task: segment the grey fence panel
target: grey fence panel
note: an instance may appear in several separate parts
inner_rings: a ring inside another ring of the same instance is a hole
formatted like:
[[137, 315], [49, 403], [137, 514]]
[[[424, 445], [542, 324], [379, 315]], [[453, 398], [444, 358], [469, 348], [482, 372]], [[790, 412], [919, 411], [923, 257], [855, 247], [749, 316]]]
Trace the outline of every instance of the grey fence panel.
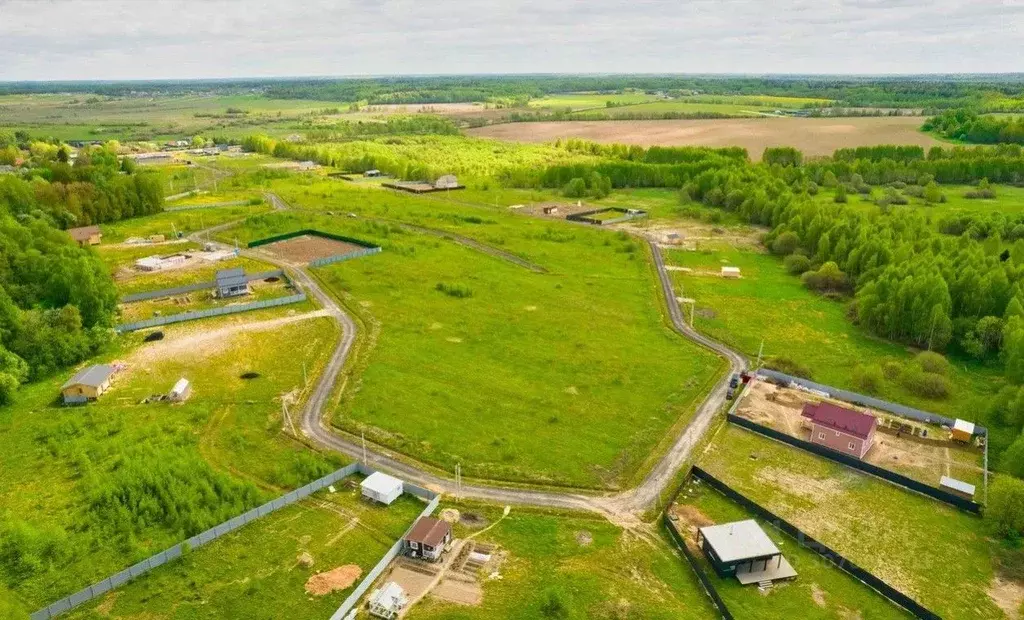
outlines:
[[407, 482], [403, 482], [403, 491], [409, 493], [422, 499], [430, 500], [434, 498], [437, 494], [429, 490]]
[[673, 541], [680, 550], [697, 577], [702, 587], [718, 611], [723, 620], [735, 620], [733, 616], [710, 579], [697, 560], [687, 547], [683, 538], [674, 524], [669, 518], [667, 512], [663, 516], [663, 524], [668, 531]]
[[[182, 555], [184, 544], [194, 549], [259, 518], [293, 503], [302, 497], [296, 490], [231, 519], [177, 544], [54, 603], [31, 614], [32, 620], [48, 620], [108, 591], [112, 590], [137, 577]], [[353, 463], [321, 478], [303, 488], [310, 488], [322, 481], [320, 488], [358, 471], [358, 465]], [[436, 506], [440, 498], [436, 498], [428, 507], [430, 511], [422, 514], [430, 514]]]
[[[351, 611], [373, 583], [386, 569], [392, 560], [401, 552], [403, 535], [384, 555], [381, 559], [367, 574], [363, 580], [332, 615], [330, 620], [342, 620]], [[441, 498], [439, 494], [434, 494], [432, 499], [418, 517], [430, 516], [436, 510]], [[371, 468], [360, 467], [361, 472]], [[406, 531], [406, 535], [412, 529], [411, 525]]]
[[[879, 409], [922, 422], [952, 426], [955, 420], [941, 415], [921, 410], [835, 387], [817, 383], [809, 380], [768, 369], [759, 369], [756, 374], [778, 381], [796, 384], [806, 388], [826, 393], [837, 399], [868, 407]], [[976, 424], [975, 431], [981, 434], [987, 434], [987, 428]]]
[[[216, 287], [216, 281], [210, 281], [186, 285], [126, 295], [120, 298], [120, 303], [128, 303], [171, 296]], [[250, 282], [260, 280], [272, 277], [278, 277], [286, 275], [282, 270], [272, 270], [270, 271], [247, 275], [247, 281]]]
[[193, 311], [118, 325], [114, 328], [119, 332], [125, 332], [210, 317], [219, 316], [285, 305], [300, 302], [307, 298], [304, 292], [293, 295], [250, 303], [198, 311]]
[[382, 251], [380, 247], [375, 247], [354, 251], [349, 253], [312, 260], [307, 264], [311, 267], [315, 267], [344, 261], [379, 253]]
[[213, 208], [231, 206], [240, 206], [245, 205], [249, 202], [245, 200], [239, 200], [237, 201], [228, 201], [215, 203], [192, 205], [185, 205], [164, 209], [165, 212], [174, 212], [191, 210]]

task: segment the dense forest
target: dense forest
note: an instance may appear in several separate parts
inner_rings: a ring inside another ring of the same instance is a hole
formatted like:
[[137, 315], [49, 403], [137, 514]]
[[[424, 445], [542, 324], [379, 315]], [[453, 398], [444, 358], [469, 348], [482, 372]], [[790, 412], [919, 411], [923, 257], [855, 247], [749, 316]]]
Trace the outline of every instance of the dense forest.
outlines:
[[961, 107], [998, 111], [1024, 110], [1024, 78], [1017, 74], [1002, 75], [941, 75], [888, 77], [814, 76], [785, 75], [754, 77], [671, 75], [613, 75], [601, 76], [555, 75], [391, 77], [371, 78], [324, 78], [107, 82], [17, 82], [0, 84], [0, 94], [68, 92], [124, 97], [174, 96], [178, 95], [263, 93], [271, 97], [309, 99], [377, 104], [445, 103], [483, 101], [512, 106], [525, 104], [529, 99], [555, 93], [594, 91], [609, 92], [633, 89], [682, 95], [698, 93], [717, 95], [769, 95], [829, 99], [838, 107], [920, 108], [940, 110]]
[[1024, 117], [989, 115], [982, 115], [967, 109], [949, 110], [940, 115], [927, 119], [921, 128], [926, 131], [932, 131], [945, 138], [976, 144], [1024, 144]]
[[24, 151], [0, 134], [1, 148], [14, 148], [27, 157], [23, 175], [0, 174], [0, 405], [9, 401], [20, 384], [80, 362], [90, 356], [110, 338], [110, 326], [116, 305], [116, 294], [109, 272], [94, 252], [81, 248], [61, 229], [152, 213], [162, 209], [163, 196], [160, 182], [149, 175], [130, 173], [117, 157], [115, 144], [82, 150], [71, 165], [66, 146], [34, 142]]

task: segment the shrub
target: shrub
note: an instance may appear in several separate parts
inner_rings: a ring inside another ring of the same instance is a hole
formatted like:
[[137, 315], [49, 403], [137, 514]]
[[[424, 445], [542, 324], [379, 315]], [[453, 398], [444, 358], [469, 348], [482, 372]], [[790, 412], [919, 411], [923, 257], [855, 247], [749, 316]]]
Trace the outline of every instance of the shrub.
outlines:
[[861, 366], [859, 365], [854, 368], [853, 375], [854, 384], [862, 391], [868, 394], [877, 394], [881, 389], [884, 383], [884, 377], [882, 369], [877, 365]]
[[811, 380], [813, 379], [811, 371], [794, 360], [786, 357], [777, 356], [766, 359], [764, 363], [765, 367], [771, 369], [787, 374], [800, 377]]
[[846, 187], [840, 183], [836, 188], [834, 196], [834, 203], [848, 203], [847, 191]]
[[892, 381], [899, 380], [905, 370], [902, 364], [896, 361], [887, 361], [882, 366], [882, 371], [885, 378]]
[[989, 500], [984, 512], [984, 517], [995, 533], [1005, 537], [1014, 537], [1019, 538], [1024, 532], [1024, 481], [1003, 475], [996, 477], [989, 489]]
[[903, 373], [902, 379], [903, 385], [910, 391], [916, 395], [926, 398], [933, 399], [944, 399], [949, 397], [952, 389], [949, 380], [944, 376], [932, 373], [919, 371], [912, 371]]
[[846, 291], [849, 287], [849, 280], [844, 272], [840, 270], [837, 264], [833, 260], [825, 263], [816, 271], [807, 271], [802, 276], [802, 281], [806, 287], [819, 292], [826, 293], [830, 293]]
[[546, 594], [540, 609], [541, 613], [545, 618], [549, 618], [557, 620], [561, 620], [569, 617], [569, 611], [562, 599], [561, 595], [555, 591], [550, 591]]
[[783, 260], [784, 266], [788, 273], [795, 275], [800, 275], [809, 270], [811, 265], [809, 258], [801, 254], [791, 254]]
[[922, 370], [929, 373], [933, 373], [941, 375], [947, 375], [949, 368], [948, 360], [940, 354], [932, 351], [924, 351], [917, 355], [916, 359]]
[[771, 249], [773, 253], [784, 256], [792, 254], [796, 250], [799, 245], [799, 238], [796, 233], [789, 231], [780, 233], [771, 244]]
[[586, 195], [587, 187], [584, 179], [577, 177], [570, 180], [563, 189], [563, 193], [566, 197], [575, 198], [581, 198]]
[[462, 299], [473, 297], [473, 291], [469, 288], [463, 285], [455, 284], [450, 284], [441, 282], [436, 284], [435, 289], [451, 297]]

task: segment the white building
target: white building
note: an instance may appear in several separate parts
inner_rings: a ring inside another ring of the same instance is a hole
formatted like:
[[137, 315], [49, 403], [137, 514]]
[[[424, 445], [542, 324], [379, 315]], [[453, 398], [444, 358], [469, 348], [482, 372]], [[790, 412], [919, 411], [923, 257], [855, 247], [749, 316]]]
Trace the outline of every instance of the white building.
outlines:
[[404, 591], [400, 585], [392, 581], [387, 583], [381, 588], [373, 591], [369, 598], [369, 611], [371, 615], [381, 618], [390, 619], [397, 618], [400, 613], [408, 604], [408, 599]]
[[164, 257], [158, 256], [152, 256], [146, 257], [136, 260], [135, 264], [136, 268], [142, 271], [156, 271], [178, 266], [184, 264], [187, 259], [187, 256], [179, 254]]
[[726, 266], [721, 267], [721, 276], [725, 278], [741, 278], [741, 273], [740, 268], [736, 267]]
[[403, 484], [401, 480], [381, 472], [375, 472], [364, 480], [361, 484], [362, 495], [367, 498], [386, 505], [393, 503], [403, 493]]
[[169, 394], [169, 399], [174, 402], [183, 402], [189, 398], [191, 390], [190, 382], [184, 378], [180, 378], [172, 388]]
[[458, 187], [458, 182], [455, 175], [443, 175], [437, 179], [434, 185], [435, 189], [453, 189]]

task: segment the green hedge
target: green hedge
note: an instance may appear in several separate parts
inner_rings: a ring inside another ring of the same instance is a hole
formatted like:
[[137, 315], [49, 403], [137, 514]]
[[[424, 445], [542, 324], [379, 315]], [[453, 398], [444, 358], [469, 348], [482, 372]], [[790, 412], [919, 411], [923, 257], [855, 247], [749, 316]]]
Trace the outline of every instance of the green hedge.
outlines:
[[368, 248], [375, 248], [376, 246], [366, 241], [311, 229], [303, 229], [301, 230], [277, 235], [262, 239], [255, 240], [248, 243], [246, 247], [251, 248], [286, 240], [305, 235], [311, 235], [354, 244]]

